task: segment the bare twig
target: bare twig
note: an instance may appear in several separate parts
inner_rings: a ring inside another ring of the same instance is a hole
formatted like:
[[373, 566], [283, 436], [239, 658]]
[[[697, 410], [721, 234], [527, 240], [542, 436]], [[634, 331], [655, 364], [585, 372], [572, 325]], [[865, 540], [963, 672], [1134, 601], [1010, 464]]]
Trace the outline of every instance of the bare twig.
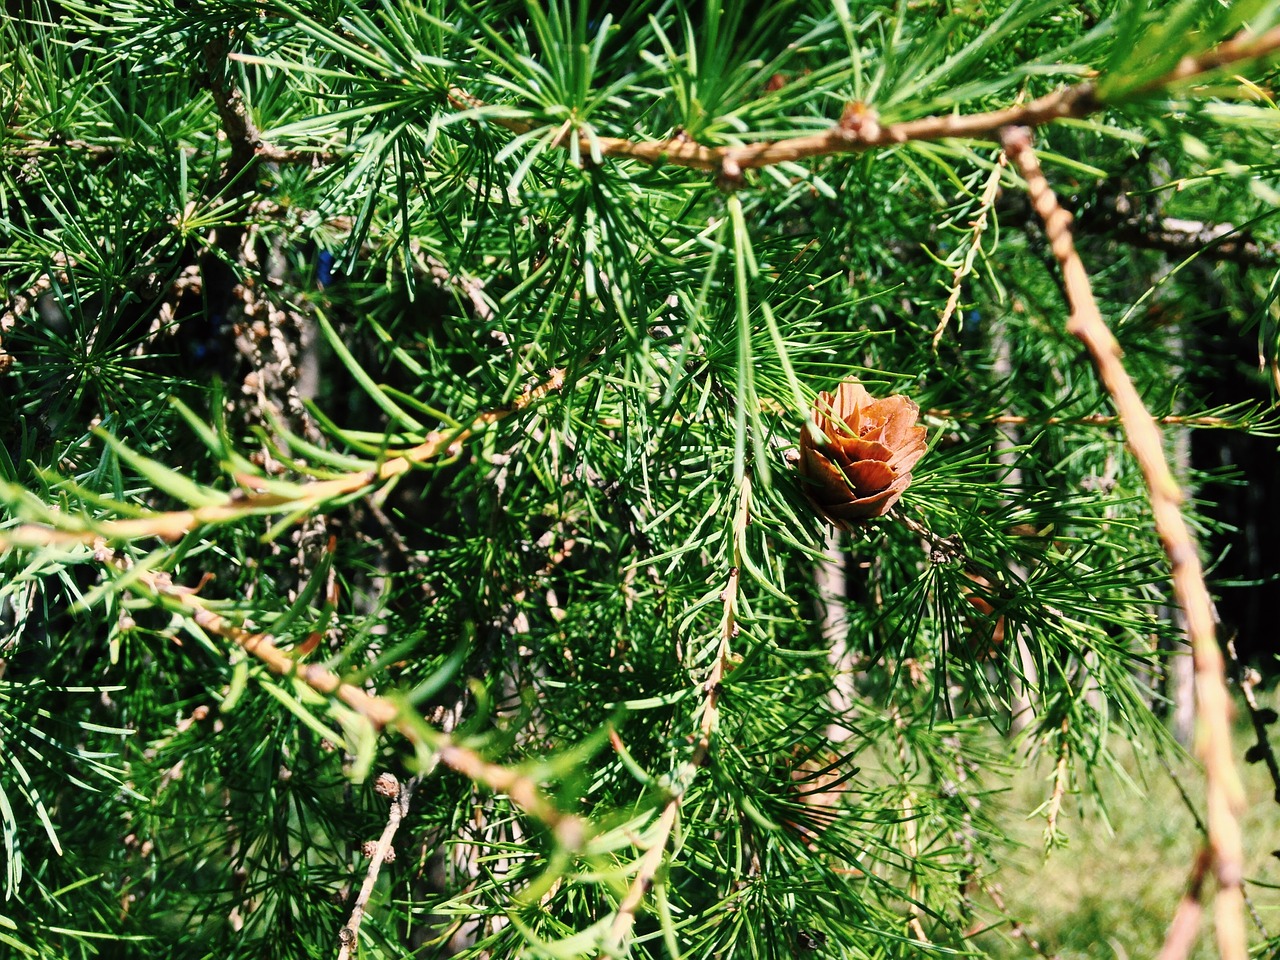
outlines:
[[[707, 147], [681, 135], [664, 141], [634, 141], [577, 131], [576, 140], [566, 123], [547, 131], [553, 146], [567, 149], [572, 145], [583, 158], [626, 158], [653, 165], [669, 164], [718, 173], [727, 184], [740, 181], [743, 171], [820, 156], [857, 152], [914, 141], [929, 141], [950, 138], [994, 138], [1002, 129], [1014, 125], [1032, 127], [1060, 120], [1082, 118], [1107, 106], [1097, 95], [1094, 84], [1087, 81], [1055, 91], [1025, 104], [983, 113], [933, 116], [881, 126], [873, 109], [863, 104], [849, 104], [840, 120], [825, 132], [786, 139], [735, 146]], [[1140, 96], [1230, 64], [1263, 57], [1280, 48], [1280, 26], [1255, 37], [1246, 31], [1208, 51], [1184, 58], [1173, 71], [1124, 96]], [[460, 110], [481, 111], [489, 105], [456, 86], [447, 93], [450, 103]], [[533, 125], [522, 119], [489, 115], [488, 120], [519, 135], [533, 131]]]
[[[1247, 954], [1242, 891], [1243, 851], [1238, 815], [1244, 804], [1243, 788], [1234, 761], [1231, 740], [1231, 706], [1226, 686], [1224, 658], [1215, 636], [1213, 611], [1196, 546], [1179, 507], [1183, 496], [1164, 457], [1159, 429], [1144, 405], [1121, 360], [1121, 350], [1099, 313], [1087, 274], [1071, 240], [1070, 216], [1060, 205], [1044, 177], [1031, 146], [1029, 130], [1018, 128], [1004, 132], [1003, 145], [1027, 182], [1028, 195], [1045, 224], [1046, 235], [1061, 269], [1071, 312], [1065, 328], [1084, 343], [1119, 414], [1128, 441], [1148, 488], [1155, 526], [1170, 561], [1174, 594], [1185, 616], [1195, 668], [1199, 728], [1199, 755], [1205, 767], [1208, 837], [1206, 851], [1216, 879], [1215, 928], [1221, 960], [1244, 960]], [[1170, 938], [1185, 929], [1178, 925], [1170, 931]], [[1166, 951], [1165, 960], [1180, 955]]]
[[370, 863], [348, 921], [339, 933], [340, 947], [337, 960], [347, 960], [358, 951], [359, 930], [365, 914], [365, 910], [376, 883], [382, 864], [390, 859], [394, 837], [408, 811], [413, 794], [421, 778], [414, 777], [402, 784], [398, 783], [393, 775], [384, 773], [379, 779], [380, 791], [384, 784], [394, 785], [387, 822], [369, 857]]
[[1244, 697], [1256, 738], [1256, 744], [1246, 753], [1246, 759], [1253, 762], [1264, 761], [1271, 777], [1274, 789], [1273, 799], [1280, 804], [1280, 768], [1269, 734], [1268, 725], [1277, 721], [1275, 710], [1259, 707], [1254, 688], [1262, 681], [1258, 671], [1241, 663], [1236, 652], [1234, 637], [1226, 644], [1236, 682]]

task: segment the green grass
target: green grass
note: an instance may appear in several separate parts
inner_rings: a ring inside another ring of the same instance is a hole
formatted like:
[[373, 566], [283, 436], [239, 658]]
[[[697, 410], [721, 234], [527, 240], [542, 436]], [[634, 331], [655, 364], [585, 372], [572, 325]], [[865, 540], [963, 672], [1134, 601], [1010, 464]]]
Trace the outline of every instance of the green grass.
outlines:
[[[1171, 763], [1172, 777], [1155, 758], [1139, 758], [1127, 753], [1123, 775], [1102, 770], [1098, 776], [1106, 811], [1091, 802], [1067, 801], [1058, 825], [1069, 842], [1045, 855], [1043, 814], [1027, 816], [1010, 830], [1021, 847], [1005, 861], [996, 888], [1010, 914], [1041, 947], [1037, 952], [1025, 938], [1010, 937], [1008, 926], [983, 935], [981, 942], [998, 958], [1054, 957], [1060, 960], [1105, 960], [1152, 957], [1158, 952], [1186, 882], [1201, 835], [1173, 777], [1179, 780], [1202, 816], [1203, 777], [1197, 762], [1186, 756]], [[1280, 923], [1280, 863], [1272, 851], [1280, 850], [1280, 809], [1272, 797], [1274, 787], [1263, 764], [1245, 766], [1241, 763], [1249, 804], [1242, 821], [1245, 847], [1246, 892], [1259, 918], [1274, 937]], [[1001, 798], [1009, 816], [1035, 810], [1051, 792], [1052, 764], [1047, 759], [1020, 772], [1010, 793]], [[1216, 957], [1209, 910], [1194, 959]], [[1238, 723], [1235, 742], [1237, 758], [1255, 741], [1250, 727]], [[1248, 933], [1253, 944], [1265, 939], [1251, 919]], [[1274, 690], [1264, 699], [1275, 700]]]

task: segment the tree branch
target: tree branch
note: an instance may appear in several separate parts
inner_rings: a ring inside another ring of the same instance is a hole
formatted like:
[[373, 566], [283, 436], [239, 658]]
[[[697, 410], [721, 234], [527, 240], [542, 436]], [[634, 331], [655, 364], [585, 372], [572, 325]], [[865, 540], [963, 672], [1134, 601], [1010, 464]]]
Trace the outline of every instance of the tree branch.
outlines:
[[[934, 140], [957, 137], [992, 137], [1003, 127], [1013, 123], [1037, 125], [1068, 117], [1082, 117], [1099, 109], [1092, 84], [1086, 83], [1062, 89], [1024, 105], [979, 114], [933, 116], [881, 127], [873, 109], [857, 103], [846, 108], [839, 122], [823, 133], [738, 146], [707, 147], [682, 136], [663, 141], [633, 141], [621, 138], [580, 135], [577, 146], [583, 156], [626, 158], [652, 165], [669, 164], [718, 173], [731, 180], [739, 179], [743, 171], [820, 156], [859, 152], [916, 140]], [[480, 110], [487, 105], [459, 88], [449, 90], [449, 101], [460, 109]], [[535, 129], [523, 120], [490, 116], [492, 122], [520, 135]], [[566, 138], [560, 137], [555, 145], [566, 147]]]
[[[1115, 415], [1093, 414], [1071, 417], [1048, 416], [1044, 417], [1005, 414], [989, 416], [945, 409], [933, 408], [924, 412], [927, 417], [988, 425], [1080, 426], [1111, 427], [1121, 425], [1121, 418]], [[1247, 429], [1258, 424], [1210, 414], [1195, 415], [1167, 415], [1156, 418], [1157, 424], [1212, 429]]]
[[423, 747], [448, 767], [497, 793], [505, 794], [513, 804], [551, 828], [562, 844], [569, 849], [578, 849], [587, 836], [587, 826], [580, 817], [560, 811], [531, 777], [517, 770], [487, 761], [474, 751], [455, 742], [449, 734], [429, 729], [416, 717], [409, 717], [400, 704], [347, 682], [320, 665], [303, 663], [278, 646], [271, 634], [247, 632], [211, 609], [211, 604], [191, 588], [174, 584], [166, 573], [132, 568], [127, 559], [119, 558], [103, 543], [96, 548], [99, 561], [121, 571], [129, 570], [134, 576], [129, 588], [143, 590], [167, 602], [209, 633], [225, 638], [255, 657], [276, 675], [296, 678], [321, 694], [334, 697], [369, 721], [377, 729], [392, 729], [414, 745]]
[[981, 239], [986, 230], [990, 212], [999, 194], [1000, 183], [1007, 164], [1007, 155], [1002, 151], [990, 174], [979, 202], [979, 213], [972, 223], [972, 231], [969, 241], [969, 246], [962, 261], [954, 270], [949, 296], [932, 338], [931, 346], [935, 352], [951, 318], [958, 308], [964, 279], [972, 273], [973, 267], [981, 248]]
[[432, 431], [423, 442], [376, 467], [328, 480], [318, 480], [296, 485], [296, 493], [281, 493], [278, 486], [269, 490], [258, 476], [240, 474], [235, 477], [241, 487], [229, 492], [222, 501], [185, 510], [154, 513], [142, 517], [98, 522], [78, 521], [85, 524], [80, 530], [28, 523], [0, 533], [0, 547], [30, 548], [59, 545], [92, 544], [96, 541], [120, 542], [153, 536], [175, 541], [199, 526], [239, 521], [255, 514], [287, 512], [311, 512], [338, 498], [362, 492], [407, 472], [419, 465], [456, 450], [478, 429], [497, 422], [525, 408], [564, 385], [564, 370], [554, 369], [548, 379], [519, 398], [508, 408], [479, 414], [469, 427]]
[[381, 835], [370, 853], [370, 864], [348, 921], [339, 933], [340, 947], [337, 960], [349, 960], [358, 950], [359, 930], [365, 914], [365, 909], [371, 896], [383, 863], [392, 859], [392, 843], [403, 819], [408, 811], [411, 799], [422, 777], [413, 777], [401, 785], [392, 774], [384, 773], [378, 779], [377, 788], [379, 792], [389, 794], [391, 803], [387, 822]]
[[[856, 102], [847, 106], [840, 120], [825, 132], [782, 140], [721, 147], [706, 147], [682, 135], [663, 141], [640, 141], [578, 133], [575, 146], [581, 156], [599, 159], [610, 157], [631, 159], [650, 165], [669, 164], [718, 173], [729, 183], [739, 182], [743, 171], [820, 156], [859, 152], [914, 141], [930, 141], [951, 138], [997, 138], [1003, 128], [1013, 126], [1034, 127], [1064, 119], [1081, 119], [1110, 105], [1097, 96], [1095, 85], [1088, 81], [1063, 88], [1022, 105], [974, 114], [946, 114], [881, 126], [873, 108]], [[1185, 57], [1173, 70], [1124, 96], [1143, 96], [1226, 65], [1263, 57], [1280, 48], [1280, 26], [1255, 37], [1246, 31], [1200, 55]], [[456, 109], [480, 111], [489, 106], [457, 86], [449, 89], [448, 100]], [[522, 119], [489, 115], [488, 120], [517, 134], [530, 133], [536, 126]], [[572, 140], [564, 125], [557, 126], [552, 145], [566, 150]]]
[[1262, 681], [1258, 671], [1241, 663], [1236, 652], [1235, 639], [1227, 641], [1227, 649], [1236, 682], [1244, 697], [1257, 742], [1246, 753], [1246, 762], [1264, 762], [1270, 775], [1274, 789], [1272, 798], [1280, 804], [1280, 765], [1269, 736], [1268, 725], [1277, 721], [1276, 711], [1259, 706], [1254, 688]]
[[1250, 266], [1271, 266], [1280, 260], [1280, 244], [1261, 242], [1250, 237], [1233, 223], [1209, 223], [1182, 219], [1134, 216], [1118, 217], [1104, 212], [1081, 226], [1092, 233], [1104, 228], [1110, 238], [1138, 247], [1155, 250], [1177, 257], [1199, 255], [1211, 260], [1228, 261]]
[[[1026, 179], [1028, 195], [1045, 225], [1046, 234], [1061, 270], [1071, 312], [1065, 328], [1085, 345], [1120, 417], [1128, 441], [1148, 488], [1155, 526], [1170, 561], [1174, 594], [1186, 618], [1195, 669], [1199, 723], [1199, 752], [1206, 774], [1208, 843], [1205, 854], [1211, 861], [1218, 888], [1215, 903], [1215, 928], [1221, 960], [1246, 960], [1247, 950], [1243, 912], [1243, 850], [1238, 815], [1244, 804], [1243, 788], [1235, 768], [1231, 740], [1231, 706], [1226, 687], [1224, 659], [1216, 639], [1212, 606], [1196, 547], [1180, 508], [1182, 494], [1164, 457], [1159, 429], [1144, 405], [1121, 360], [1121, 349], [1100, 315], [1085, 268], [1074, 247], [1070, 229], [1071, 216], [1059, 204], [1039, 166], [1026, 128], [1013, 128], [1003, 133], [1004, 148]], [[1185, 922], [1198, 922], [1198, 915]]]
[[744, 476], [734, 520], [734, 563], [721, 596], [722, 609], [718, 649], [708, 677], [703, 685], [705, 693], [698, 721], [699, 736], [692, 754], [675, 781], [675, 792], [667, 801], [658, 820], [648, 847], [638, 865], [636, 875], [616, 911], [606, 941], [606, 951], [601, 955], [616, 956], [623, 954], [625, 942], [631, 931], [639, 908], [649, 890], [666, 854], [666, 849], [677, 822], [681, 803], [689, 782], [708, 757], [711, 739], [719, 720], [719, 699], [733, 640], [738, 635], [737, 614], [739, 599], [741, 547], [750, 514], [751, 480]]

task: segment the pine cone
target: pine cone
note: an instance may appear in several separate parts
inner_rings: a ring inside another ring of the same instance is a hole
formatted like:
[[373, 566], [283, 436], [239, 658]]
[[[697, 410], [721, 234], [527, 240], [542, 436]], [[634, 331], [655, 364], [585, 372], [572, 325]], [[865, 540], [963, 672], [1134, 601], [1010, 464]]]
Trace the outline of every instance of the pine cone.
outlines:
[[925, 428], [916, 424], [920, 410], [914, 402], [901, 395], [875, 400], [858, 381], [845, 380], [834, 393], [819, 393], [813, 415], [825, 439], [818, 444], [813, 440], [807, 427], [801, 430], [799, 472], [807, 481], [806, 492], [822, 513], [838, 526], [848, 528], [849, 523], [885, 515], [897, 502], [911, 481], [911, 470], [926, 450]]

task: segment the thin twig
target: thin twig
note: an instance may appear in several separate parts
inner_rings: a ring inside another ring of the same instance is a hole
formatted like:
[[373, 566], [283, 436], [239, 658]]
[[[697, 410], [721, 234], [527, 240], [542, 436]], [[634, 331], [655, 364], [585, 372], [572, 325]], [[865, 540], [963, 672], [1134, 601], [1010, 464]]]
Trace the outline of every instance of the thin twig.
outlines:
[[[1216, 880], [1215, 929], [1221, 960], [1245, 960], [1247, 953], [1242, 895], [1243, 851], [1238, 816], [1244, 805], [1244, 791], [1234, 762], [1231, 738], [1231, 706], [1226, 685], [1224, 659], [1216, 639], [1212, 604], [1194, 540], [1180, 510], [1182, 494], [1165, 459], [1159, 429], [1144, 405], [1121, 360], [1121, 349], [1098, 311], [1087, 274], [1071, 239], [1070, 216], [1058, 203], [1035, 158], [1028, 129], [1018, 128], [1004, 132], [1003, 145], [1026, 179], [1028, 195], [1045, 224], [1046, 236], [1059, 263], [1071, 312], [1065, 329], [1083, 342], [1118, 412], [1127, 438], [1147, 485], [1155, 526], [1171, 565], [1174, 595], [1185, 616], [1195, 669], [1199, 728], [1199, 755], [1205, 767], [1208, 835], [1207, 851]], [[1165, 953], [1166, 960], [1179, 954]]]
[[1244, 697], [1256, 738], [1256, 743], [1245, 756], [1252, 761], [1262, 760], [1268, 769], [1274, 788], [1273, 799], [1280, 804], [1280, 767], [1269, 736], [1268, 725], [1277, 721], [1275, 711], [1259, 707], [1254, 689], [1261, 679], [1258, 671], [1241, 663], [1236, 652], [1234, 637], [1226, 645], [1236, 682]]
[[84, 152], [96, 156], [104, 156], [112, 154], [115, 148], [110, 145], [92, 143], [81, 139], [44, 139], [19, 131], [11, 131], [11, 135], [20, 142], [11, 146], [5, 151], [8, 155], [27, 156], [40, 156], [46, 153], [63, 151], [67, 150]]
[[901, 770], [900, 782], [904, 790], [902, 802], [901, 821], [905, 836], [905, 854], [910, 864], [907, 894], [907, 925], [914, 937], [921, 943], [928, 945], [930, 941], [920, 919], [920, 882], [918, 869], [919, 851], [919, 831], [918, 812], [915, 807], [908, 769], [911, 754], [903, 731], [907, 723], [899, 711], [894, 710], [894, 735], [898, 750], [898, 760]]
[[[1181, 778], [1164, 754], [1160, 753], [1158, 757], [1163, 768], [1178, 792], [1185, 808], [1192, 818], [1198, 833], [1203, 837], [1207, 837], [1207, 828], [1195, 804], [1192, 800]], [[1269, 939], [1270, 935], [1266, 925], [1257, 910], [1252, 900], [1246, 892], [1244, 896], [1244, 903], [1256, 927], [1264, 939]]]
[[[1017, 415], [984, 416], [943, 409], [930, 409], [925, 412], [925, 416], [933, 418], [998, 425], [1031, 425], [1046, 426], [1069, 425], [1092, 426], [1117, 426], [1122, 424], [1121, 416], [1096, 414], [1073, 417], [1041, 417]], [[1158, 424], [1227, 429], [1238, 425], [1223, 417], [1201, 415], [1169, 415], [1156, 418]]]
[[[95, 143], [81, 139], [55, 140], [42, 139], [16, 131], [13, 136], [23, 141], [7, 150], [9, 155], [24, 156], [41, 156], [51, 152], [72, 150], [98, 157], [109, 157], [125, 151], [125, 146], [109, 143]], [[279, 164], [332, 164], [342, 159], [344, 155], [322, 150], [281, 148], [259, 141], [254, 147], [254, 154], [258, 159]], [[200, 147], [185, 147], [181, 151], [188, 156], [194, 156], [200, 153]]]
[[1210, 846], [1205, 846], [1197, 853], [1185, 892], [1179, 902], [1157, 960], [1185, 960], [1190, 956], [1203, 916], [1203, 887], [1211, 866], [1212, 856]]
[[1237, 262], [1249, 266], [1271, 266], [1280, 260], [1280, 244], [1255, 240], [1233, 223], [1210, 223], [1174, 218], [1161, 218], [1136, 216], [1119, 219], [1105, 215], [1091, 216], [1081, 224], [1081, 229], [1093, 233], [1103, 229], [1109, 237], [1133, 246], [1160, 251], [1178, 257], [1200, 256], [1208, 260]]
[[1248, 30], [1242, 30], [1234, 37], [1198, 55], [1184, 56], [1173, 70], [1162, 76], [1154, 79], [1136, 90], [1134, 94], [1145, 94], [1159, 91], [1169, 86], [1234, 63], [1264, 56], [1280, 48], [1280, 27], [1274, 27], [1265, 33], [1255, 36]]
[[998, 195], [1002, 176], [1007, 164], [1007, 155], [1002, 151], [990, 174], [979, 202], [979, 214], [972, 224], [972, 232], [966, 254], [961, 263], [954, 269], [950, 294], [932, 338], [932, 348], [935, 352], [951, 318], [958, 307], [964, 280], [972, 273], [974, 264], [981, 249], [981, 239], [987, 228], [989, 214]]
[[1011, 938], [1023, 940], [1035, 953], [1046, 960], [1058, 960], [1059, 955], [1055, 952], [1051, 953], [1030, 933], [1021, 921], [1010, 916], [998, 886], [987, 882], [984, 878], [979, 878], [979, 884], [981, 889], [987, 893], [996, 907], [1010, 923], [1009, 934]]
[[241, 487], [228, 493], [222, 501], [186, 510], [153, 513], [137, 518], [86, 523], [83, 529], [68, 529], [28, 523], [0, 533], [0, 547], [30, 548], [59, 545], [91, 544], [96, 541], [119, 542], [153, 536], [175, 541], [199, 526], [237, 521], [258, 513], [309, 512], [344, 496], [362, 493], [442, 455], [453, 454], [477, 430], [508, 417], [563, 386], [564, 370], [554, 369], [547, 380], [515, 400], [509, 408], [478, 414], [469, 427], [432, 431], [423, 442], [375, 467], [336, 478], [299, 484], [295, 494], [269, 489], [260, 477], [244, 474], [235, 475]]
[[734, 562], [721, 595], [722, 610], [717, 651], [710, 673], [703, 685], [705, 693], [698, 721], [699, 736], [692, 754], [683, 766], [675, 782], [675, 791], [667, 801], [658, 819], [646, 850], [637, 867], [636, 875], [618, 907], [608, 933], [604, 955], [619, 956], [634, 924], [638, 910], [662, 863], [677, 822], [681, 803], [689, 782], [708, 757], [712, 736], [718, 724], [721, 687], [730, 655], [732, 641], [738, 635], [739, 569], [742, 544], [750, 514], [750, 477], [744, 477], [734, 520]]
[[[1100, 108], [1092, 84], [1086, 83], [1062, 89], [1021, 106], [972, 115], [948, 114], [881, 126], [870, 108], [854, 104], [833, 127], [822, 133], [737, 146], [707, 147], [683, 136], [664, 141], [633, 141], [621, 138], [580, 135], [576, 144], [582, 156], [626, 158], [652, 165], [668, 164], [719, 173], [731, 181], [739, 179], [743, 171], [816, 157], [857, 152], [914, 141], [928, 141], [949, 138], [994, 136], [999, 129], [1012, 123], [1038, 125], [1059, 119], [1086, 116]], [[458, 109], [481, 110], [488, 105], [457, 87], [449, 90], [449, 100]], [[516, 134], [526, 134], [535, 128], [526, 121], [500, 116], [489, 116], [488, 120]], [[555, 145], [567, 148], [569, 138], [561, 136]]]
[[828, 726], [827, 738], [836, 743], [848, 740], [854, 735], [845, 725], [855, 702], [855, 663], [857, 658], [849, 643], [847, 598], [849, 558], [841, 547], [842, 530], [831, 528], [826, 533], [822, 561], [814, 565], [817, 612], [822, 637], [832, 666], [833, 680], [828, 694], [834, 718], [839, 719]]
[[1060, 729], [1061, 738], [1054, 773], [1052, 794], [1046, 812], [1046, 824], [1044, 833], [1046, 844], [1052, 844], [1057, 836], [1057, 821], [1060, 814], [1068, 783], [1069, 773], [1070, 746], [1067, 736], [1070, 730], [1070, 716], [1063, 719]]
[[[414, 791], [421, 780], [420, 776], [412, 778], [400, 785], [391, 774], [384, 774], [395, 787], [395, 792], [391, 799], [388, 819], [381, 835], [370, 853], [370, 863], [348, 921], [339, 933], [340, 947], [337, 960], [347, 960], [357, 952], [359, 932], [366, 908], [375, 886], [382, 864], [388, 861], [395, 835], [408, 811]], [[380, 787], [383, 781], [380, 777]]]
[[63, 252], [55, 252], [50, 259], [51, 265], [57, 270], [39, 276], [31, 287], [10, 297], [8, 308], [0, 316], [0, 333], [10, 332], [16, 325], [18, 320], [34, 307], [40, 299], [54, 288], [55, 280], [58, 284], [65, 285], [69, 282], [68, 266], [73, 266]]
[[[278, 646], [271, 634], [247, 632], [211, 609], [211, 603], [198, 595], [193, 588], [175, 585], [165, 573], [133, 568], [129, 589], [144, 591], [168, 603], [209, 633], [225, 638], [260, 660], [273, 674], [296, 678], [314, 690], [337, 699], [369, 721], [375, 729], [392, 729], [416, 746], [422, 746], [440, 762], [473, 781], [507, 797], [516, 806], [553, 829], [560, 842], [569, 849], [578, 849], [587, 835], [586, 824], [577, 816], [561, 812], [532, 778], [520, 771], [484, 760], [477, 752], [457, 744], [450, 735], [428, 728], [418, 718], [408, 716], [400, 704], [349, 683], [320, 665], [303, 663]], [[101, 563], [122, 571], [130, 568], [127, 560], [118, 558], [103, 542], [94, 551]]]
[[[825, 132], [781, 140], [722, 147], [706, 147], [682, 135], [663, 141], [634, 141], [579, 132], [575, 141], [565, 123], [556, 127], [551, 146], [576, 149], [579, 156], [595, 158], [626, 158], [652, 165], [669, 164], [718, 173], [728, 184], [739, 182], [744, 170], [828, 155], [859, 152], [906, 142], [958, 138], [995, 138], [1002, 129], [1014, 125], [1032, 127], [1060, 120], [1082, 118], [1109, 105], [1097, 96], [1095, 85], [1087, 81], [1052, 92], [1023, 105], [970, 115], [946, 114], [881, 126], [873, 109], [863, 104], [849, 104], [840, 120]], [[1173, 71], [1124, 96], [1140, 96], [1220, 67], [1265, 56], [1280, 48], [1280, 26], [1255, 37], [1244, 30], [1234, 38], [1197, 56], [1184, 58]], [[449, 102], [459, 110], [482, 111], [490, 105], [455, 86], [448, 91]], [[523, 119], [487, 114], [488, 121], [521, 135], [536, 128]]]

